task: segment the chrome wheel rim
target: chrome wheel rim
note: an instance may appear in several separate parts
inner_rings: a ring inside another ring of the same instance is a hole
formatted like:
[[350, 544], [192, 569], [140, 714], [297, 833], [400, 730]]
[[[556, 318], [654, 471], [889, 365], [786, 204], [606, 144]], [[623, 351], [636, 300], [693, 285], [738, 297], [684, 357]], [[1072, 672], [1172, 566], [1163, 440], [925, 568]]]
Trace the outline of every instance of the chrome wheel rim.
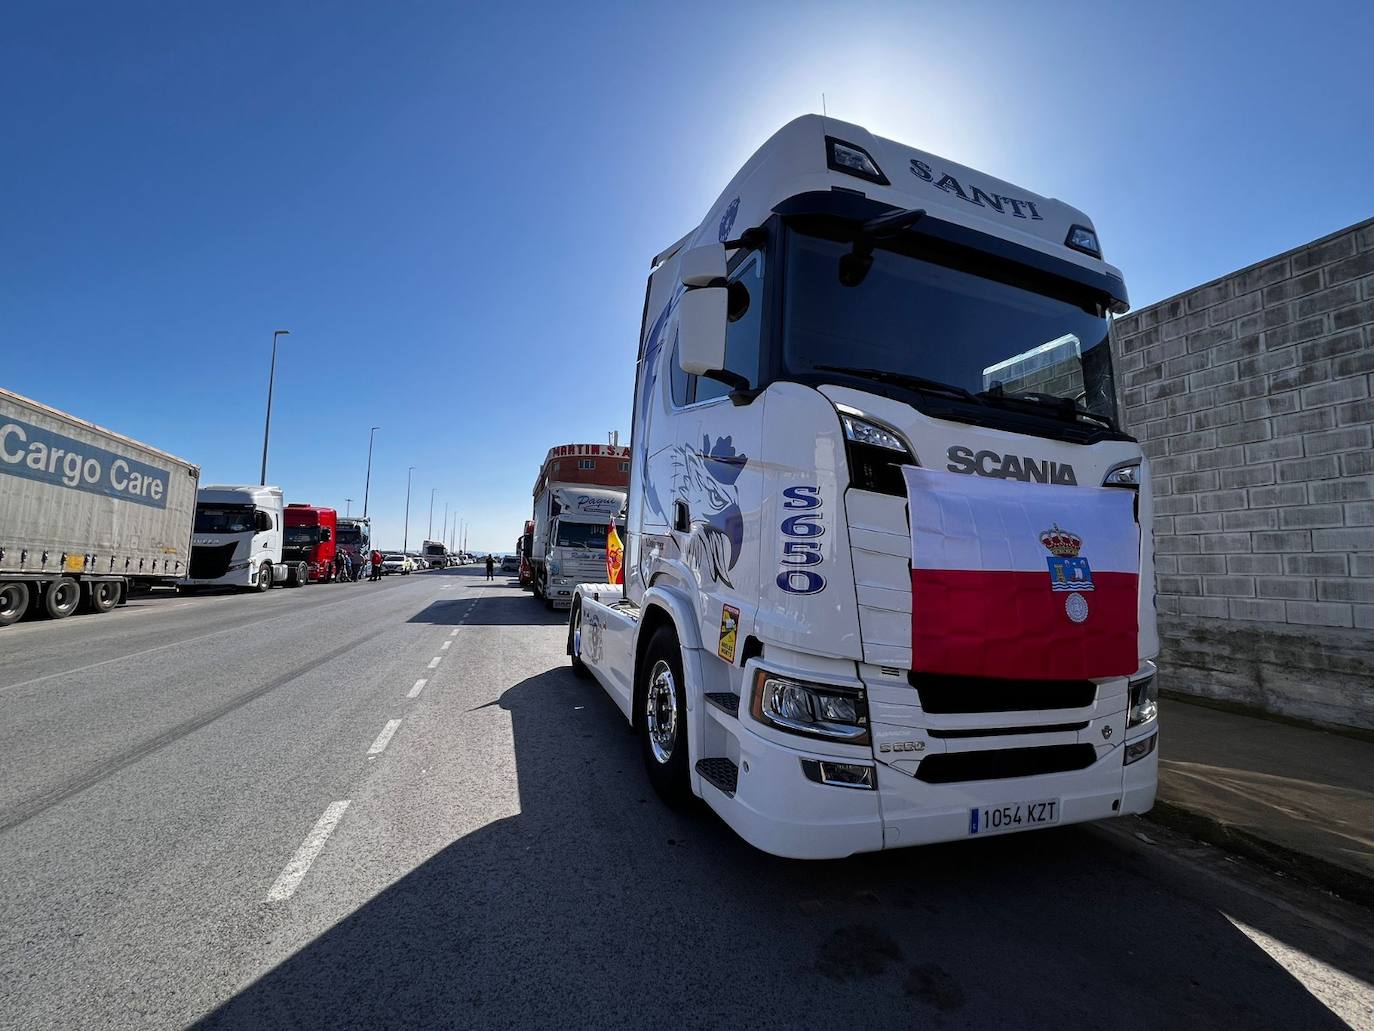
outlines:
[[670, 761], [675, 745], [677, 726], [677, 684], [671, 668], [665, 660], [658, 660], [651, 670], [646, 698], [646, 724], [651, 749], [656, 761], [662, 765]]
[[94, 585], [94, 589], [99, 603], [107, 606], [112, 605], [117, 598], [117, 585], [107, 582], [100, 582]]

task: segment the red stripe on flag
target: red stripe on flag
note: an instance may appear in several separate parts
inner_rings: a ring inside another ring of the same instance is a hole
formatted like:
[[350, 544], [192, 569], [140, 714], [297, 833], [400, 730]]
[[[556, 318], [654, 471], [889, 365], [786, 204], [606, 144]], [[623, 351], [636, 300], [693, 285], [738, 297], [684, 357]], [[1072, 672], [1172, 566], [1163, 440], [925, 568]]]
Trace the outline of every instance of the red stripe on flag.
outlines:
[[1090, 679], [1133, 674], [1138, 666], [1138, 574], [1093, 571], [1094, 591], [1080, 593], [1087, 606], [1087, 619], [1076, 624], [1065, 611], [1071, 592], [1052, 591], [1048, 572], [942, 570], [917, 568], [912, 571], [913, 601], [912, 669], [924, 672], [1012, 679]]

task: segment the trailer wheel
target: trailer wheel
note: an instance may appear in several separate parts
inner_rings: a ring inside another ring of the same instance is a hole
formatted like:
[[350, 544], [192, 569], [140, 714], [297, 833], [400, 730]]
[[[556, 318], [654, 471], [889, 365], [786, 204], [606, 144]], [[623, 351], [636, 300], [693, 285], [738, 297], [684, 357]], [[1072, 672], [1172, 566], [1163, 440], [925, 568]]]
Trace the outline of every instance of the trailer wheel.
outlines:
[[273, 568], [271, 562], [269, 561], [263, 563], [260, 569], [258, 578], [257, 589], [260, 593], [268, 591], [271, 587], [273, 582]]
[[68, 577], [59, 577], [48, 585], [43, 594], [44, 609], [51, 618], [60, 619], [71, 615], [77, 608], [81, 599], [81, 589], [77, 581]]
[[688, 727], [685, 700], [686, 687], [679, 646], [674, 629], [664, 625], [654, 632], [647, 649], [640, 675], [643, 679], [643, 688], [635, 692], [641, 707], [638, 718], [643, 758], [649, 779], [659, 797], [672, 808], [682, 808], [692, 800], [688, 764]]
[[27, 583], [18, 581], [0, 583], [0, 627], [11, 625], [21, 619], [27, 611], [30, 601], [30, 591]]
[[574, 603], [570, 617], [569, 644], [570, 664], [575, 675], [581, 678], [586, 678], [590, 676], [590, 672], [581, 659], [582, 645], [582, 608], [580, 600]]
[[120, 599], [120, 593], [119, 584], [114, 581], [95, 581], [87, 584], [87, 591], [86, 600], [89, 611], [96, 613], [108, 612], [115, 608]]

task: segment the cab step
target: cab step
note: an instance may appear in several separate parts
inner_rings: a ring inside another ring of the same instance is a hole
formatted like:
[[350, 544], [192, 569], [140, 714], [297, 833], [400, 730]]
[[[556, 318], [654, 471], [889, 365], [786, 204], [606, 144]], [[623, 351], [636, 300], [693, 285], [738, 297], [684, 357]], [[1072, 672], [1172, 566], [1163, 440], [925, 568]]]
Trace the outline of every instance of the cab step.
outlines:
[[699, 775], [727, 796], [731, 797], [735, 795], [738, 779], [738, 768], [732, 760], [722, 757], [700, 759], [696, 764], [696, 769]]
[[738, 717], [740, 697], [732, 692], [706, 692], [705, 697], [708, 702], [733, 717]]

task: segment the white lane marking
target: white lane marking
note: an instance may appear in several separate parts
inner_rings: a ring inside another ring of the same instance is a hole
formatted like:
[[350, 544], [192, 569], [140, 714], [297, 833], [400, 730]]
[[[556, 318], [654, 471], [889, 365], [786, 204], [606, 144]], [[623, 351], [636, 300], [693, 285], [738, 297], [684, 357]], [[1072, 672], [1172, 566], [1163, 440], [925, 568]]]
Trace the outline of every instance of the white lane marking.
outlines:
[[417, 680], [408, 693], [406, 697], [413, 699], [419, 695], [427, 683], [427, 679], [422, 678]]
[[266, 902], [280, 902], [290, 898], [323, 848], [328, 838], [342, 817], [351, 800], [333, 801], [325, 810], [295, 854], [282, 871], [270, 889], [266, 898]]
[[437, 667], [440, 663], [442, 656], [436, 656], [432, 658], [428, 666], [429, 669], [433, 669]]
[[441, 650], [448, 650], [452, 644], [452, 640], [444, 640], [440, 646]]
[[381, 754], [385, 749], [401, 723], [401, 719], [394, 719], [388, 721], [370, 747], [367, 754], [373, 756]]
[[456, 628], [450, 631], [450, 637], [457, 637], [458, 631]]

